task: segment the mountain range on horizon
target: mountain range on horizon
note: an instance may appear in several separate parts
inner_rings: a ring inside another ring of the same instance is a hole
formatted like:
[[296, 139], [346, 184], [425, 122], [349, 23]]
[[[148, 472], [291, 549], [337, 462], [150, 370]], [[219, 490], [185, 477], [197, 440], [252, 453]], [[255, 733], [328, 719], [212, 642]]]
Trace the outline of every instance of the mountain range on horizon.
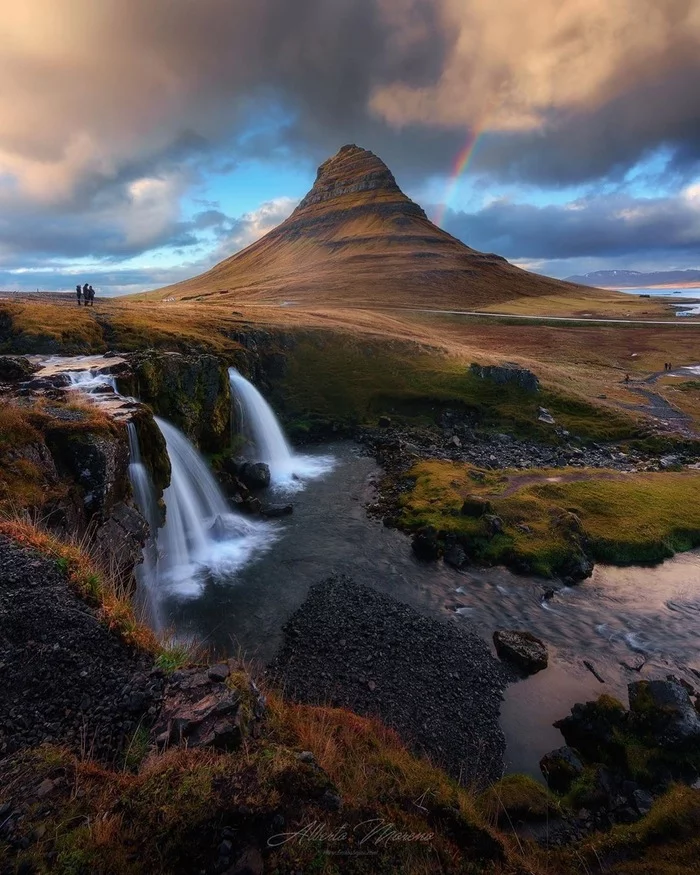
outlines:
[[568, 276], [565, 281], [593, 287], [614, 288], [620, 288], [687, 287], [700, 286], [700, 270], [693, 269], [647, 272], [642, 272], [634, 270], [625, 270], [614, 269], [610, 270], [599, 270], [581, 275]]
[[149, 293], [151, 298], [220, 303], [236, 302], [344, 306], [389, 306], [451, 309], [473, 309], [524, 297], [555, 296], [582, 291], [573, 284], [525, 271], [498, 255], [476, 251], [431, 222], [422, 208], [403, 193], [386, 164], [373, 153], [355, 145], [346, 145], [319, 167], [314, 185], [288, 218], [257, 241], [198, 276]]

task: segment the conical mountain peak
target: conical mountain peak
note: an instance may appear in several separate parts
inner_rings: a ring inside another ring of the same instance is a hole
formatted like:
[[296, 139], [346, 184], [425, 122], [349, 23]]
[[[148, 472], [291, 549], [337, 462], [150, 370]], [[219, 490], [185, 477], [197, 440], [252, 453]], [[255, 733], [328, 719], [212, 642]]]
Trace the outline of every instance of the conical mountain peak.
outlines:
[[477, 252], [429, 221], [423, 209], [402, 192], [387, 165], [371, 151], [349, 143], [320, 165], [312, 188], [286, 220], [243, 250], [226, 259], [202, 275], [159, 291], [158, 296], [220, 303], [242, 301], [300, 305], [476, 308], [523, 296], [562, 294], [573, 286], [521, 270], [497, 255]]
[[323, 204], [332, 209], [345, 209], [375, 203], [391, 203], [409, 205], [411, 214], [425, 217], [425, 213], [402, 192], [388, 167], [380, 158], [370, 151], [353, 144], [349, 144], [344, 146], [334, 155], [320, 165], [314, 185], [298, 206], [296, 213], [302, 213], [310, 207]]

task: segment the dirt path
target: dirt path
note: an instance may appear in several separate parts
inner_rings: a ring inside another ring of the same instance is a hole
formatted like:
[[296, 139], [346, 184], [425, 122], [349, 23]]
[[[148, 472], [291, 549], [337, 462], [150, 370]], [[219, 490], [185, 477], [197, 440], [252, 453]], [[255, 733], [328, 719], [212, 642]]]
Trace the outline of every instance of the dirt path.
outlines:
[[508, 484], [502, 492], [490, 493], [488, 497], [499, 498], [507, 498], [526, 486], [533, 485], [569, 483], [593, 479], [604, 480], [616, 480], [625, 477], [624, 471], [616, 473], [596, 470], [593, 474], [590, 469], [580, 471], [558, 474], [545, 477], [527, 474], [508, 478]]

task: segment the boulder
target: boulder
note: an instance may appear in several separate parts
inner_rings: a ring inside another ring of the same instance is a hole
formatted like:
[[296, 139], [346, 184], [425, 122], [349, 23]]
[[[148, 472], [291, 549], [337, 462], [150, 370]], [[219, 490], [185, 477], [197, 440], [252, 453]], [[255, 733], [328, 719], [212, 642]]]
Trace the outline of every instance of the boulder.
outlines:
[[412, 550], [419, 559], [430, 561], [438, 559], [441, 551], [436, 530], [428, 526], [417, 531], [414, 535], [412, 541]]
[[449, 565], [460, 570], [466, 563], [467, 565], [468, 558], [463, 548], [460, 545], [456, 544], [447, 549], [444, 556], [444, 562]]
[[541, 407], [538, 411], [538, 421], [548, 424], [555, 424], [555, 420], [554, 418], [547, 409]]
[[492, 536], [503, 532], [503, 522], [501, 518], [494, 514], [485, 514], [484, 519], [489, 535]]
[[696, 710], [685, 687], [677, 682], [669, 680], [643, 680], [628, 684], [628, 691], [630, 710], [630, 723], [633, 728], [651, 737], [652, 742], [661, 747], [678, 748], [700, 743], [700, 716]]
[[491, 512], [492, 508], [491, 504], [489, 500], [480, 496], [471, 494], [466, 496], [461, 508], [461, 514], [465, 516], [477, 518]]
[[0, 382], [16, 382], [29, 379], [36, 370], [38, 370], [38, 366], [34, 365], [22, 356], [0, 355]]
[[176, 672], [171, 676], [158, 721], [154, 729], [157, 744], [161, 747], [184, 744], [189, 748], [204, 747], [226, 750], [237, 748], [241, 742], [246, 729], [242, 716], [240, 692], [225, 685], [226, 666], [222, 664], [206, 669], [193, 668]]
[[261, 508], [260, 512], [263, 517], [270, 518], [277, 518], [292, 514], [294, 509], [292, 504], [285, 505], [265, 505]]
[[379, 417], [378, 422], [379, 427], [386, 428], [391, 425], [391, 419], [388, 415], [383, 415]]
[[525, 368], [513, 363], [505, 363], [501, 365], [483, 366], [473, 363], [470, 367], [470, 372], [479, 378], [489, 380], [498, 384], [511, 384], [528, 392], [538, 392], [540, 388], [539, 381], [535, 374]]
[[259, 462], [245, 462], [239, 467], [238, 474], [239, 478], [247, 488], [255, 490], [269, 487], [271, 479], [269, 466], [265, 463]]
[[549, 787], [557, 793], [567, 793], [576, 779], [581, 776], [584, 770], [584, 766], [577, 752], [569, 746], [564, 746], [545, 755], [540, 761], [540, 769]]
[[625, 729], [627, 720], [627, 713], [621, 703], [611, 696], [603, 695], [595, 701], [574, 704], [569, 716], [555, 722], [554, 726], [560, 730], [567, 744], [576, 748], [586, 760], [599, 761], [606, 758], [611, 751], [624, 762], [624, 750], [618, 739]]
[[511, 630], [499, 630], [493, 633], [493, 638], [497, 653], [502, 660], [513, 664], [526, 674], [533, 674], [546, 668], [548, 664], [548, 655], [546, 646], [542, 641], [527, 631]]

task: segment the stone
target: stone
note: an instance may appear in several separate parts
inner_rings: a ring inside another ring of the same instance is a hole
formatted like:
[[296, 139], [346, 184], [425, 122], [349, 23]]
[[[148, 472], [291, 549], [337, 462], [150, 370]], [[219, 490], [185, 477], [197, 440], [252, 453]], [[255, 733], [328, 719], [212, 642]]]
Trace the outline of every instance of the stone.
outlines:
[[687, 690], [679, 683], [667, 680], [643, 680], [628, 684], [631, 726], [650, 736], [655, 744], [664, 747], [676, 748], [696, 744], [700, 741], [700, 716], [694, 707]]
[[415, 555], [420, 559], [431, 561], [438, 559], [440, 554], [440, 546], [435, 529], [431, 527], [424, 527], [415, 533], [412, 540], [412, 549]]
[[259, 850], [253, 846], [248, 846], [237, 858], [233, 866], [226, 870], [223, 875], [263, 875], [264, 869], [264, 864], [262, 856]]
[[292, 514], [294, 509], [293, 505], [288, 504], [286, 505], [263, 505], [260, 512], [263, 517], [270, 518], [278, 518]]
[[503, 532], [503, 522], [501, 518], [493, 514], [485, 514], [484, 518], [489, 534], [492, 535], [498, 534]]
[[460, 439], [457, 435], [454, 435], [451, 439], [451, 443], [454, 447], [459, 448], [463, 445]]
[[548, 410], [541, 407], [538, 411], [538, 421], [548, 424], [555, 424], [555, 420]]
[[539, 763], [541, 771], [550, 789], [560, 793], [567, 793], [573, 782], [584, 772], [584, 766], [577, 752], [569, 746], [563, 746], [543, 756]]
[[494, 644], [499, 657], [503, 660], [515, 665], [527, 674], [533, 674], [546, 668], [548, 664], [548, 656], [547, 649], [542, 641], [527, 631], [513, 630], [499, 630], [493, 633]]
[[269, 487], [271, 478], [269, 466], [265, 463], [259, 462], [255, 463], [251, 462], [245, 462], [239, 469], [238, 475], [244, 485], [250, 489], [263, 489]]
[[391, 419], [388, 415], [383, 415], [379, 417], [378, 422], [379, 427], [384, 428], [388, 428], [391, 424]]
[[513, 363], [506, 363], [499, 365], [483, 366], [473, 363], [470, 367], [470, 372], [479, 378], [489, 380], [498, 384], [510, 384], [529, 392], [538, 392], [540, 388], [539, 381], [535, 374], [525, 368]]
[[227, 663], [221, 663], [210, 667], [207, 673], [210, 680], [217, 682], [223, 682], [230, 676], [230, 669]]
[[445, 552], [444, 559], [445, 563], [455, 568], [460, 569], [468, 562], [467, 556], [463, 548], [459, 545], [454, 545]]
[[299, 753], [298, 758], [301, 762], [308, 763], [314, 763], [316, 760], [315, 755], [310, 751], [303, 751]]
[[653, 805], [654, 800], [650, 793], [640, 788], [634, 790], [632, 794], [632, 799], [635, 807], [640, 816], [644, 816], [649, 813]]
[[40, 798], [42, 798], [50, 793], [54, 788], [55, 784], [51, 779], [46, 779], [41, 782], [36, 791], [36, 795]]
[[462, 515], [477, 518], [491, 512], [492, 506], [489, 500], [476, 495], [469, 495], [466, 496], [460, 511]]
[[16, 382], [29, 379], [35, 371], [39, 369], [38, 366], [34, 365], [22, 356], [4, 355], [0, 355], [0, 382]]
[[681, 463], [680, 457], [676, 455], [667, 455], [660, 458], [659, 464], [662, 469], [667, 470], [675, 468], [680, 467]]

